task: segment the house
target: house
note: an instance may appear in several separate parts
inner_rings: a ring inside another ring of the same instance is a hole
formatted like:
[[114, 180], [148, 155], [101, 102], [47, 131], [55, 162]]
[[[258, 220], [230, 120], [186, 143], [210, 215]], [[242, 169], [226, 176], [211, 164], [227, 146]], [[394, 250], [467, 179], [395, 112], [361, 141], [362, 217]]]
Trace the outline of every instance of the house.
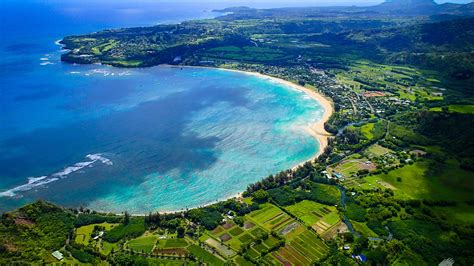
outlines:
[[94, 240], [96, 240], [104, 235], [104, 231], [101, 231], [97, 234], [99, 235], [94, 236], [93, 239]]
[[339, 179], [343, 178], [343, 175], [341, 173], [335, 172], [333, 173], [335, 177]]
[[363, 255], [361, 254], [359, 255], [352, 255], [352, 259], [353, 258], [360, 261], [361, 262], [367, 262], [367, 258]]
[[64, 257], [62, 253], [57, 250], [53, 252], [52, 255], [54, 257], [58, 260], [60, 261], [63, 260]]

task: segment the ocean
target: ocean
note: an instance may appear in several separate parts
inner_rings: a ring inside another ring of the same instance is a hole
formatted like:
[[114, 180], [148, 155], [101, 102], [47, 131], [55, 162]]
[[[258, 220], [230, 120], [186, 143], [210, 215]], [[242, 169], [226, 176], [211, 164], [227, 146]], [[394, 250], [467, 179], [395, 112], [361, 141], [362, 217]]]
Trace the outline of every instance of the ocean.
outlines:
[[313, 156], [319, 149], [317, 141], [304, 131], [304, 127], [321, 119], [324, 111], [319, 104], [301, 92], [273, 81], [245, 74], [214, 69], [157, 67], [138, 69], [122, 69], [99, 65], [74, 65], [60, 62], [61, 47], [54, 43], [66, 35], [79, 34], [110, 28], [152, 25], [158, 23], [175, 23], [189, 19], [211, 18], [217, 16], [211, 9], [225, 6], [193, 4], [108, 2], [101, 3], [70, 1], [6, 1], [1, 4], [0, 41], [0, 211], [7, 211], [38, 199], [44, 199], [65, 206], [77, 207], [82, 206], [100, 211], [142, 213], [153, 211], [170, 211], [199, 206], [232, 196], [244, 190], [249, 184], [293, 166]]

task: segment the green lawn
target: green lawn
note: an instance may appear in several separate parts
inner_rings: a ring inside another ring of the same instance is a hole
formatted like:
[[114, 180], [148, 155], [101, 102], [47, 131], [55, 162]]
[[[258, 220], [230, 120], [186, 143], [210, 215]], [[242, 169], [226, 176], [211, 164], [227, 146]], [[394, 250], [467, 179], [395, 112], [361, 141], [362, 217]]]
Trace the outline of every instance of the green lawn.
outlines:
[[111, 243], [104, 241], [102, 241], [102, 249], [100, 251], [102, 254], [107, 255], [113, 250], [111, 249], [118, 250], [118, 244], [116, 243]]
[[105, 222], [103, 223], [97, 224], [93, 224], [80, 227], [76, 229], [76, 235], [75, 242], [86, 246], [90, 244], [89, 243], [90, 238], [95, 226], [99, 226], [104, 227], [106, 231], [107, 231], [113, 228], [117, 224], [112, 224]]
[[375, 144], [371, 146], [365, 151], [371, 155], [376, 156], [381, 156], [390, 152], [390, 149], [388, 149], [377, 144]]
[[132, 240], [127, 243], [129, 248], [137, 252], [141, 252], [150, 253], [152, 250], [158, 239], [158, 237], [153, 235], [149, 236], [137, 238]]
[[188, 242], [183, 238], [169, 238], [167, 239], [159, 239], [158, 242], [157, 247], [162, 249], [163, 248], [175, 248], [184, 247], [188, 246]]

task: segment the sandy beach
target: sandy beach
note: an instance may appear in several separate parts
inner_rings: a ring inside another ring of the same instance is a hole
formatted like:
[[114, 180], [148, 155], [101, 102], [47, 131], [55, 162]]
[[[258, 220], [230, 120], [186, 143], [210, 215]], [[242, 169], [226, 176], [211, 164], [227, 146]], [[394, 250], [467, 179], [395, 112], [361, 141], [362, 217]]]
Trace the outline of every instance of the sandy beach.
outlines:
[[315, 100], [320, 103], [324, 110], [323, 116], [320, 121], [312, 125], [307, 125], [309, 126], [304, 129], [319, 142], [319, 149], [317, 153], [312, 157], [306, 161], [300, 163], [291, 169], [294, 169], [299, 166], [318, 157], [324, 150], [328, 144], [328, 139], [331, 135], [331, 133], [327, 132], [324, 127], [324, 123], [329, 119], [333, 112], [333, 104], [330, 98], [324, 96], [316, 91], [302, 86], [289, 81], [274, 77], [253, 72], [248, 72], [236, 70], [225, 69], [223, 70], [234, 71], [251, 75], [266, 79], [269, 79], [275, 82], [283, 84], [305, 93], [307, 95]]

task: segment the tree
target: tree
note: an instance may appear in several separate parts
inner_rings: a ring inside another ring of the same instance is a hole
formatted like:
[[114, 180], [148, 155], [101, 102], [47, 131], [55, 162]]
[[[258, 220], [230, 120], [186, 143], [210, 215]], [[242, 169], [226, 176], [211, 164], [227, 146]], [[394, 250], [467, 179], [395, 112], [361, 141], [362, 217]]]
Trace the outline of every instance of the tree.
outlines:
[[177, 237], [179, 238], [183, 238], [185, 233], [185, 228], [181, 226], [177, 227]]
[[124, 225], [128, 225], [130, 221], [130, 214], [126, 211], [125, 210], [123, 222]]
[[234, 218], [234, 221], [237, 225], [242, 226], [244, 225], [244, 221], [242, 217], [240, 216], [238, 216]]
[[367, 248], [368, 246], [368, 239], [365, 237], [363, 236], [359, 238], [355, 241], [354, 249], [353, 247], [354, 253], [358, 254]]
[[255, 201], [260, 202], [264, 202], [268, 201], [269, 196], [268, 192], [262, 189], [261, 189], [259, 190], [258, 190], [253, 193], [253, 197]]

